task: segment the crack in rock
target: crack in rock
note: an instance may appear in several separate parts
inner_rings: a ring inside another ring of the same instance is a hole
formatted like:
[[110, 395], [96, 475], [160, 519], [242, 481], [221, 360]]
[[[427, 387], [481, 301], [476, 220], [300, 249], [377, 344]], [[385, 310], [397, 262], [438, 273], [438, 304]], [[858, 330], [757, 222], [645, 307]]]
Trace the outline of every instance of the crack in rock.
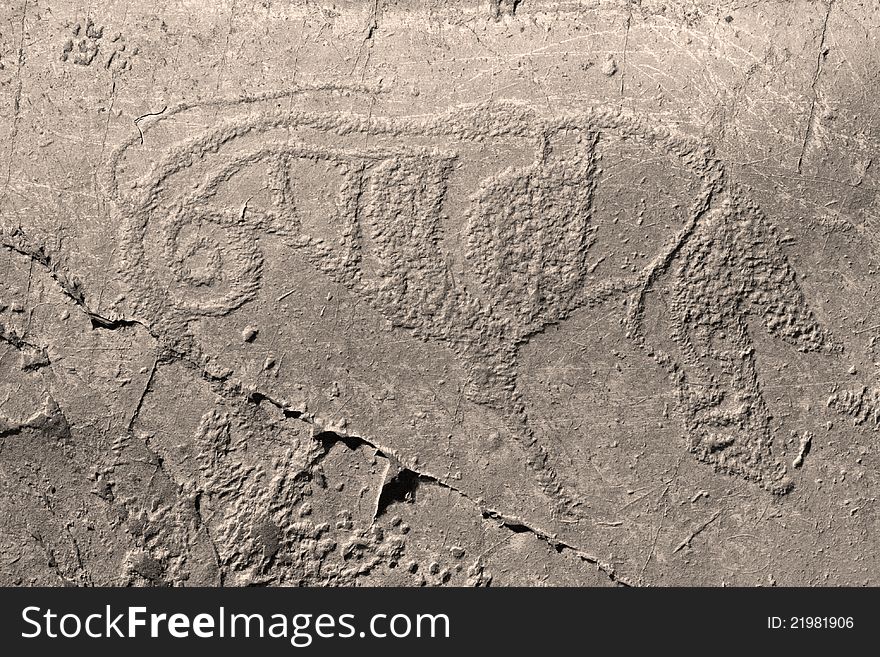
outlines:
[[490, 508], [481, 500], [474, 500], [468, 494], [439, 477], [422, 471], [413, 465], [404, 465], [399, 455], [390, 449], [364, 437], [322, 429], [313, 416], [291, 408], [286, 402], [274, 399], [263, 392], [251, 391], [247, 398], [258, 404], [264, 401], [281, 410], [286, 417], [298, 419], [312, 426], [315, 438], [320, 441], [322, 449], [309, 466], [312, 467], [321, 461], [336, 443], [341, 443], [353, 450], [363, 447], [373, 450], [376, 455], [387, 460], [390, 466], [386, 472], [378, 497], [374, 515], [374, 521], [386, 513], [389, 507], [396, 502], [409, 502], [414, 500], [417, 487], [422, 484], [432, 484], [454, 492], [474, 506], [484, 520], [497, 522], [504, 528], [516, 533], [528, 532], [560, 553], [570, 551], [582, 560], [595, 566], [616, 584], [628, 587], [637, 586], [632, 580], [618, 573], [612, 564], [572, 544], [559, 539], [555, 534], [533, 526], [522, 520]]

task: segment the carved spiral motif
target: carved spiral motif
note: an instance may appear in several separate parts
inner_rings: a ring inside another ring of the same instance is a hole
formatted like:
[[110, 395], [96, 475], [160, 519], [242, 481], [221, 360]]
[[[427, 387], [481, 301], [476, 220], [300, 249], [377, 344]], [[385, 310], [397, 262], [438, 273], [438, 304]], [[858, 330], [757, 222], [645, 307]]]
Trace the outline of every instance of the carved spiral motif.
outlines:
[[254, 298], [259, 288], [263, 259], [257, 245], [256, 235], [246, 227], [241, 226], [239, 220], [232, 212], [214, 209], [192, 210], [179, 205], [162, 227], [164, 235], [164, 261], [173, 274], [173, 284], [169, 290], [169, 296], [174, 306], [182, 312], [213, 316], [225, 314]]

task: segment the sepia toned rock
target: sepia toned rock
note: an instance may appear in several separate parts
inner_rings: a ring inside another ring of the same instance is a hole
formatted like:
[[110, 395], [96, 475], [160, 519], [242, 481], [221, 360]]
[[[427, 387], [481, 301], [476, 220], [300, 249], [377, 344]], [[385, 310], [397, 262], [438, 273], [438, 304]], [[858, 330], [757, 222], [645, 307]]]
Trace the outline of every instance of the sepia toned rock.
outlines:
[[879, 13], [876, 6], [810, 1], [733, 8], [721, 2], [335, 2], [92, 2], [88, 7], [54, 0], [11, 0], [0, 12], [0, 584], [29, 586], [382, 585], [409, 586], [876, 585], [880, 568], [876, 546], [880, 414], [877, 208]]

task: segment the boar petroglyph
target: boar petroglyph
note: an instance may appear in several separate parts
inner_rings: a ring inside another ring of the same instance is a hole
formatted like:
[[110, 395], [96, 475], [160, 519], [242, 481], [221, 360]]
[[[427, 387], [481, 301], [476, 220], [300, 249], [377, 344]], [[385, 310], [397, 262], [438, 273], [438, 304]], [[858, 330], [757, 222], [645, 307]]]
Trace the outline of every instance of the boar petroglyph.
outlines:
[[[467, 399], [494, 409], [506, 418], [508, 432], [520, 445], [543, 490], [566, 511], [577, 506], [575, 487], [554, 465], [554, 456], [533, 430], [518, 381], [518, 351], [530, 338], [582, 309], [614, 301], [624, 307], [622, 321], [628, 338], [665, 368], [675, 393], [690, 452], [719, 471], [749, 479], [778, 494], [792, 486], [773, 444], [774, 432], [757, 373], [750, 332], [756, 325], [805, 352], [836, 350], [811, 312], [770, 222], [726, 177], [724, 166], [706, 143], [613, 108], [595, 107], [548, 117], [521, 103], [499, 102], [454, 108], [430, 116], [394, 117], [300, 105], [297, 100], [310, 89], [247, 98], [174, 106], [139, 123], [139, 131], [115, 150], [105, 179], [120, 225], [124, 267], [137, 317], [168, 340], [180, 340], [191, 319], [229, 314], [258, 295], [264, 263], [260, 240], [277, 239], [415, 338], [443, 344], [455, 354], [467, 374]], [[696, 194], [683, 200], [677, 227], [650, 245], [644, 261], [613, 273], [599, 270], [596, 194], [604, 183], [600, 149], [609, 139], [633, 144], [649, 157], [670, 162], [692, 181]], [[138, 151], [152, 131], [197, 108], [211, 109], [217, 118], [212, 127], [175, 135], [149, 166], [132, 174]], [[234, 207], [224, 200], [224, 189], [252, 170], [259, 170], [267, 200]], [[459, 251], [468, 275], [457, 277], [444, 252], [448, 230], [443, 227], [453, 213], [465, 236]], [[645, 315], [662, 283], [666, 334], [646, 329]], [[320, 184], [333, 192], [323, 205], [301, 190], [304, 182], [331, 171]], [[452, 181], [457, 174], [467, 189], [455, 200]], [[326, 89], [321, 93], [346, 95], [346, 90]]]

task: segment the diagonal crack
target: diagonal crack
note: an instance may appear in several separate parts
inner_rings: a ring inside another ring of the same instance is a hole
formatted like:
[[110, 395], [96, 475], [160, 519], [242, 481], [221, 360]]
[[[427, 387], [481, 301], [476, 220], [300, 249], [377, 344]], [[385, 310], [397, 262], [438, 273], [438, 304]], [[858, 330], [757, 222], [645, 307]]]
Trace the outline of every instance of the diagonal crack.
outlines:
[[58, 285], [63, 294], [72, 300], [81, 311], [85, 313], [90, 320], [93, 328], [101, 328], [111, 330], [116, 330], [127, 326], [140, 325], [149, 330], [147, 326], [138, 320], [118, 318], [108, 318], [92, 310], [87, 304], [81, 282], [75, 277], [70, 277], [53, 258], [43, 245], [33, 243], [18, 227], [5, 234], [1, 234], [0, 245], [9, 250], [30, 259], [42, 267]]
[[388, 460], [391, 466], [385, 476], [377, 501], [374, 519], [380, 517], [395, 499], [411, 495], [421, 483], [434, 485], [452, 491], [475, 506], [483, 519], [496, 521], [503, 527], [513, 532], [528, 532], [552, 547], [558, 552], [571, 551], [580, 559], [595, 566], [607, 575], [612, 582], [623, 586], [632, 587], [636, 586], [632, 581], [618, 573], [612, 564], [572, 544], [560, 539], [553, 533], [534, 526], [521, 519], [507, 515], [486, 506], [482, 500], [475, 500], [462, 490], [440, 477], [422, 471], [413, 464], [403, 463], [401, 457], [393, 450], [364, 437], [340, 433], [320, 428], [320, 424], [312, 415], [293, 409], [286, 402], [274, 399], [262, 392], [252, 391], [248, 396], [249, 400], [258, 404], [264, 401], [281, 410], [286, 417], [298, 419], [311, 425], [317, 430], [314, 437], [322, 443], [322, 451], [313, 460], [311, 465], [315, 465], [323, 459], [335, 443], [342, 442], [351, 449], [365, 447], [374, 450], [376, 454]]
[[819, 45], [813, 77], [811, 84], [812, 97], [808, 114], [808, 119], [796, 168], [797, 173], [801, 174], [803, 160], [805, 156], [809, 141], [814, 132], [815, 112], [816, 105], [818, 101], [818, 93], [817, 86], [820, 76], [825, 55], [825, 46], [829, 20], [830, 16], [835, 0], [828, 0], [827, 7], [823, 22]]
[[483, 518], [497, 521], [500, 525], [516, 533], [528, 532], [549, 545], [558, 552], [571, 551], [580, 559], [595, 566], [607, 575], [612, 582], [627, 587], [633, 587], [637, 586], [632, 581], [618, 573], [613, 565], [576, 546], [559, 539], [556, 535], [530, 525], [518, 518], [507, 516], [491, 509], [481, 509]]
[[625, 81], [629, 39], [633, 14], [633, 5], [636, 0], [628, 0], [628, 11], [625, 23], [625, 32], [622, 52], [619, 91], [623, 96], [625, 88]]
[[375, 36], [379, 26], [379, 17], [380, 9], [379, 0], [374, 0], [370, 10], [370, 13], [363, 40], [359, 48], [351, 73], [355, 71], [365, 48], [366, 52], [361, 77], [363, 81], [371, 59]]
[[[321, 442], [322, 449], [309, 466], [317, 465], [336, 442], [342, 442], [353, 449], [362, 446], [372, 449], [391, 464], [377, 500], [374, 519], [382, 515], [395, 496], [394, 487], [405, 483], [411, 487], [424, 483], [436, 485], [456, 493], [474, 506], [484, 520], [496, 521], [501, 526], [513, 532], [528, 532], [552, 547], [558, 552], [571, 551], [580, 559], [595, 566], [607, 575], [612, 582], [627, 587], [636, 586], [629, 579], [617, 573], [613, 565], [574, 545], [560, 539], [553, 533], [531, 525], [522, 520], [502, 513], [485, 505], [482, 500], [474, 500], [466, 493], [438, 476], [423, 471], [405, 459], [393, 449], [366, 438], [325, 428], [320, 417], [297, 409], [287, 401], [275, 399], [263, 391], [245, 387], [242, 383], [226, 376], [217, 376], [207, 371], [186, 352], [164, 343], [163, 353], [157, 358], [149, 378], [151, 380], [159, 363], [175, 358], [193, 370], [223, 396], [240, 398], [243, 394], [245, 399], [257, 405], [268, 403], [280, 410], [286, 418], [299, 420], [311, 426], [314, 437]], [[1, 246], [32, 259], [46, 269], [62, 290], [91, 321], [93, 328], [117, 329], [130, 326], [142, 326], [157, 342], [165, 342], [145, 322], [136, 319], [122, 318], [112, 319], [101, 316], [90, 309], [80, 283], [69, 279], [42, 246], [34, 246], [28, 243], [24, 235], [16, 229], [12, 234], [19, 241], [0, 240]], [[194, 507], [220, 565], [217, 547], [201, 515], [200, 505], [196, 503]], [[147, 445], [159, 460], [157, 468], [163, 469], [160, 455]], [[149, 388], [148, 381], [138, 405], [138, 410]], [[137, 411], [129, 424], [136, 418]], [[222, 568], [219, 572], [222, 581]]]
[[[622, 586], [633, 587], [635, 583], [618, 573], [612, 564], [572, 544], [560, 539], [553, 533], [488, 507], [482, 500], [475, 500], [462, 490], [440, 477], [424, 471], [413, 463], [409, 463], [393, 449], [365, 437], [326, 429], [322, 426], [320, 418], [294, 408], [288, 402], [274, 398], [262, 391], [252, 390], [246, 394], [246, 399], [258, 405], [268, 403], [280, 410], [288, 418], [300, 420], [311, 426], [315, 438], [320, 441], [322, 449], [312, 460], [309, 467], [316, 465], [324, 458], [334, 444], [341, 442], [351, 449], [365, 447], [374, 450], [375, 454], [388, 460], [391, 466], [386, 474], [377, 501], [374, 520], [383, 514], [396, 494], [395, 488], [404, 484], [402, 492], [404, 496], [422, 483], [432, 484], [454, 492], [474, 506], [484, 520], [494, 520], [510, 531], [531, 533], [559, 552], [570, 551], [582, 560], [595, 566], [607, 575], [611, 581]], [[231, 385], [228, 380], [213, 380], [225, 387]]]
[[43, 348], [37, 345], [27, 341], [21, 337], [13, 330], [7, 331], [4, 325], [0, 322], [0, 340], [10, 345], [19, 351], [34, 350], [42, 350]]

